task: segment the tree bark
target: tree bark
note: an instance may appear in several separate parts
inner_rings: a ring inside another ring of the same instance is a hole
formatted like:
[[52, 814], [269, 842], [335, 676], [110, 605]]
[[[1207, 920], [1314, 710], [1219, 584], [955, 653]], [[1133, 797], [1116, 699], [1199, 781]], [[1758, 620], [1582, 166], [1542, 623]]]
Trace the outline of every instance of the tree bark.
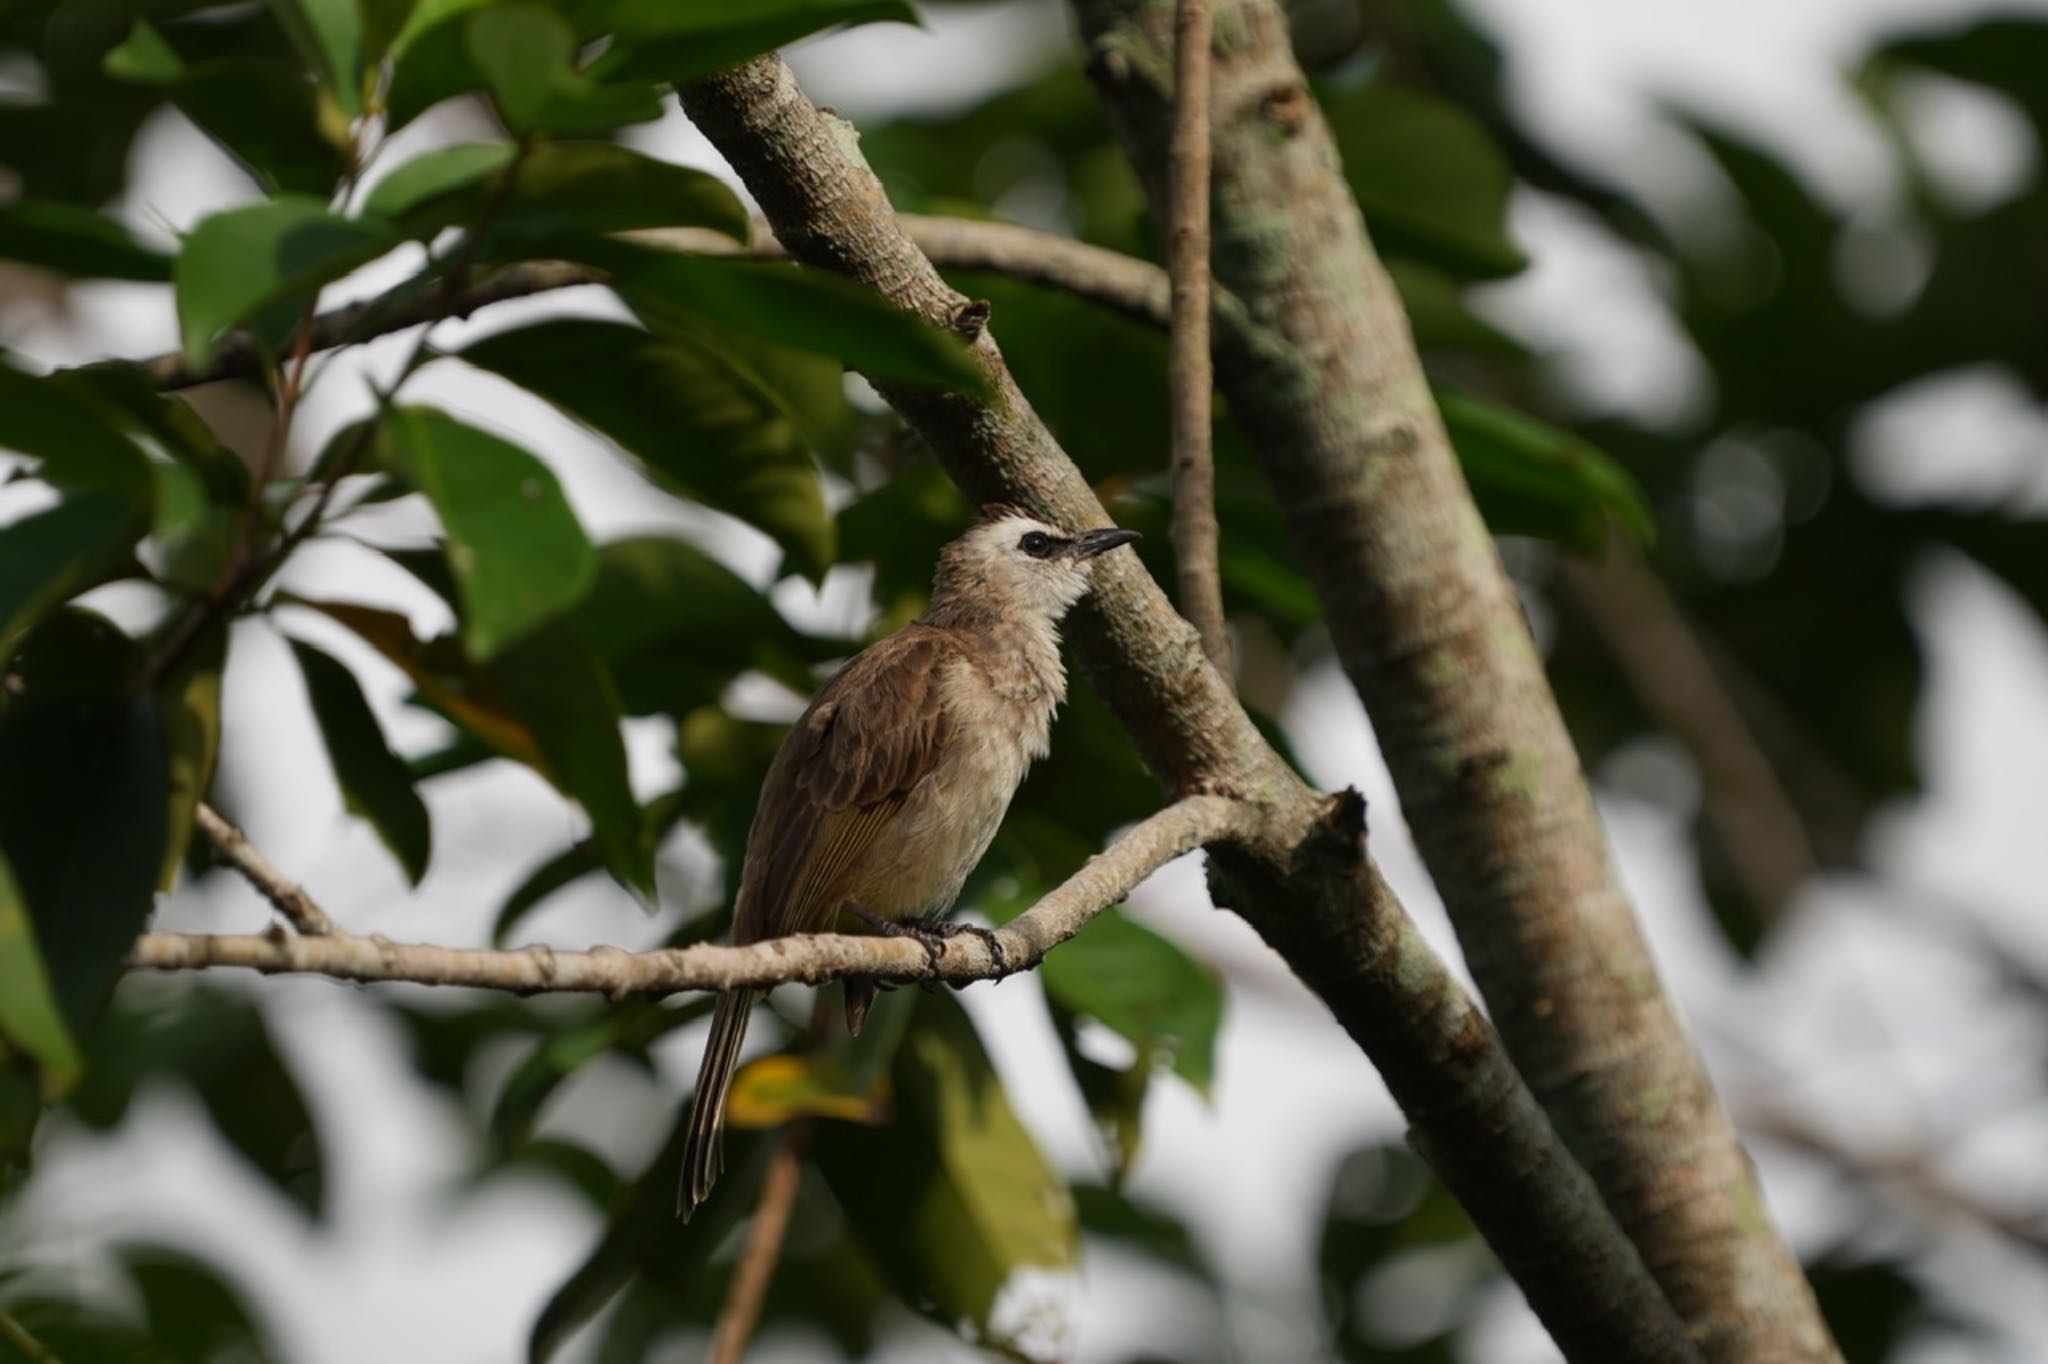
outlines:
[[[1262, 814], [1258, 826], [1212, 847], [1212, 882], [1309, 984], [1377, 1064], [1416, 1129], [1417, 1143], [1472, 1216], [1569, 1358], [1672, 1361], [1697, 1358], [1675, 1315], [1516, 1075], [1491, 1028], [1400, 910], [1364, 850], [1364, 804], [1354, 794], [1318, 797], [1262, 739], [1187, 626], [1136, 562], [1106, 562], [1071, 629], [1086, 676], [1123, 720], [1154, 771], [1174, 794], [1211, 790], [1246, 802]], [[765, 58], [684, 89], [684, 108], [745, 181], [792, 257], [862, 281], [899, 306], [972, 335], [997, 392], [991, 403], [899, 384], [877, 384], [971, 497], [1017, 503], [1075, 528], [1108, 520], [1094, 494], [1017, 389], [978, 310], [948, 286], [903, 231], [846, 125], [810, 104], [779, 59]]]
[[[1290, 49], [1286, 16], [1272, 0], [1220, 0], [1215, 17], [1214, 241], [1216, 278], [1249, 316], [1250, 333], [1219, 356], [1219, 383], [1264, 465], [1323, 604], [1340, 659], [1369, 711], [1419, 846], [1448, 906], [1474, 974], [1518, 1066], [1589, 1170], [1709, 1358], [1723, 1362], [1839, 1359], [1802, 1272], [1765, 1213], [1748, 1159], [1660, 982], [1612, 862], [1589, 791], [1524, 620], [1435, 408], [1398, 296], [1372, 248], [1325, 122]], [[1164, 212], [1166, 154], [1172, 123], [1172, 0], [1075, 0], [1093, 77], [1158, 216]]]

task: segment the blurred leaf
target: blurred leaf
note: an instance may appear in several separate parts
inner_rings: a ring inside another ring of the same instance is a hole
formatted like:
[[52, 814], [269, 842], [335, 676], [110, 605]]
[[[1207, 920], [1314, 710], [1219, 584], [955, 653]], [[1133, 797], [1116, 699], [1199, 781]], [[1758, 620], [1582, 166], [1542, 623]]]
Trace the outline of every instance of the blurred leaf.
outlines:
[[59, 202], [21, 200], [0, 207], [0, 258], [32, 265], [75, 278], [97, 278], [160, 282], [170, 279], [171, 258], [134, 237], [125, 226], [93, 210]]
[[1817, 1298], [1846, 1364], [1885, 1364], [1931, 1315], [1926, 1296], [1901, 1265], [1882, 1262], [1855, 1264], [1825, 1262], [1810, 1266], [1808, 1272]]
[[131, 641], [96, 615], [73, 610], [48, 618], [23, 642], [11, 676], [10, 697], [0, 717], [0, 848], [25, 899], [56, 995], [75, 1032], [82, 1035], [97, 1016], [128, 949], [148, 917], [164, 852], [168, 783], [163, 726], [151, 699], [130, 689], [139, 660]]
[[1444, 99], [1377, 82], [1327, 94], [1322, 102], [1348, 177], [1379, 249], [1391, 256], [1409, 256], [1463, 278], [1493, 278], [1517, 273], [1527, 262], [1509, 235], [1507, 212], [1513, 173], [1483, 127], [1462, 109]]
[[404, 407], [387, 410], [381, 421], [381, 443], [390, 466], [431, 500], [448, 536], [447, 559], [462, 595], [464, 648], [478, 661], [487, 661], [571, 607], [589, 588], [596, 570], [596, 556], [551, 470], [522, 448], [430, 407]]
[[310, 194], [330, 194], [346, 170], [345, 130], [324, 115], [318, 91], [293, 60], [236, 51], [187, 64], [170, 42], [146, 21], [138, 20], [126, 41], [106, 54], [105, 72], [116, 79], [160, 88], [187, 117], [267, 188]]
[[171, 1247], [129, 1243], [120, 1248], [120, 1258], [142, 1303], [152, 1346], [173, 1364], [218, 1364], [229, 1359], [256, 1364], [281, 1358], [241, 1293], [213, 1267], [183, 1251]]
[[803, 1115], [874, 1124], [886, 1121], [889, 1111], [889, 1093], [886, 1077], [879, 1086], [855, 1085], [828, 1057], [777, 1053], [756, 1058], [737, 1071], [728, 1103], [728, 1123], [737, 1128], [771, 1128], [781, 1126]]
[[0, 447], [41, 461], [39, 476], [62, 489], [115, 493], [143, 509], [152, 505], [155, 491], [142, 450], [121, 431], [114, 414], [99, 396], [53, 377], [32, 376], [0, 363]]
[[494, 920], [491, 940], [494, 947], [503, 947], [509, 940], [513, 930], [525, 915], [553, 894], [587, 875], [603, 869], [592, 844], [578, 843], [540, 864], [514, 889], [501, 906]]
[[678, 713], [717, 700], [738, 674], [759, 667], [804, 691], [810, 683], [802, 663], [854, 652], [846, 642], [808, 638], [788, 624], [765, 596], [706, 554], [680, 539], [640, 536], [602, 546], [597, 581], [571, 618], [576, 628], [617, 679], [626, 711], [631, 714]]
[[817, 472], [803, 438], [775, 398], [712, 348], [680, 337], [660, 337], [620, 323], [563, 318], [493, 335], [464, 349], [462, 358], [522, 386], [615, 441], [667, 488], [752, 523], [781, 544], [798, 570], [816, 581], [833, 560], [834, 531]]
[[694, 256], [613, 240], [594, 240], [564, 247], [564, 253], [609, 272], [614, 287], [634, 310], [658, 328], [674, 327], [690, 332], [709, 324], [751, 334], [776, 343], [830, 354], [873, 378], [908, 382], [988, 399], [994, 394], [988, 376], [962, 337], [899, 309], [854, 281], [787, 263]]
[[123, 1121], [135, 1092], [148, 1080], [160, 1077], [183, 1081], [203, 1105], [223, 1139], [306, 1214], [318, 1218], [324, 1211], [325, 1185], [322, 1143], [295, 1077], [278, 1052], [262, 1013], [250, 999], [186, 982], [131, 980], [117, 993], [107, 1015], [89, 1039], [87, 1077], [68, 1102], [76, 1115], [103, 1131]]
[[471, 662], [453, 638], [422, 642], [415, 637], [406, 618], [397, 613], [355, 604], [282, 596], [280, 602], [316, 609], [348, 627], [402, 670], [418, 690], [421, 699], [494, 752], [524, 764], [553, 779], [547, 760], [526, 721], [514, 711], [497, 679]]
[[1441, 352], [1457, 352], [1503, 361], [1527, 361], [1532, 357], [1527, 347], [1476, 314], [1467, 305], [1460, 285], [1444, 272], [1411, 260], [1397, 259], [1386, 262], [1388, 273], [1395, 285], [1415, 335], [1418, 347], [1429, 357]]
[[509, 1152], [529, 1142], [544, 1105], [577, 1070], [600, 1055], [621, 1055], [651, 1070], [648, 1048], [671, 1032], [709, 1015], [714, 1000], [709, 995], [669, 1007], [641, 1001], [612, 1007], [537, 1040], [525, 1058], [505, 1082], [492, 1111], [488, 1129], [501, 1150]]
[[[223, 445], [203, 418], [179, 396], [160, 393], [138, 367], [120, 363], [106, 363], [58, 371], [47, 378], [50, 383], [76, 391], [114, 424], [197, 473], [210, 500], [240, 509], [248, 502], [251, 475], [247, 464]], [[165, 519], [159, 506], [159, 525]]]
[[1605, 542], [1607, 524], [1611, 518], [1644, 544], [1654, 538], [1654, 527], [1642, 490], [1625, 468], [1586, 440], [1462, 391], [1438, 386], [1435, 393], [1447, 428], [1486, 520], [1495, 533], [1531, 534], [1558, 541], [1584, 554], [1597, 554]]
[[19, 640], [49, 611], [75, 595], [103, 581], [127, 559], [144, 527], [144, 519], [132, 503], [116, 496], [89, 492], [8, 524], [0, 538], [0, 672], [4, 669]]
[[497, 183], [517, 151], [511, 143], [475, 143], [436, 148], [405, 163], [378, 182], [366, 200], [364, 211], [396, 222], [409, 236], [428, 239], [443, 229], [475, 222], [490, 204], [491, 222], [479, 258], [504, 261], [544, 252], [561, 237], [669, 227], [703, 227], [743, 242], [750, 236], [750, 220], [739, 198], [721, 181], [705, 172], [662, 161], [608, 142], [575, 141], [538, 143], [520, 159], [508, 190]]
[[319, 73], [321, 85], [331, 93], [342, 114], [352, 119], [361, 114], [365, 55], [365, 15], [357, 0], [271, 0], [271, 7], [307, 65]]
[[157, 700], [168, 756], [168, 796], [165, 852], [157, 880], [157, 890], [169, 890], [174, 884], [190, 840], [198, 807], [212, 785], [222, 730], [221, 695], [230, 632], [224, 628], [210, 631], [192, 649], [176, 671], [159, 683]]
[[263, 342], [275, 346], [283, 341], [320, 288], [392, 249], [400, 240], [392, 227], [378, 220], [340, 218], [318, 199], [293, 194], [217, 214], [202, 220], [185, 240], [174, 268], [182, 344], [187, 364], [195, 369], [205, 365], [223, 331], [247, 324]]
[[1147, 1063], [1164, 1063], [1206, 1097], [1213, 1083], [1215, 1042], [1222, 1021], [1223, 993], [1219, 978], [1170, 941], [1111, 907], [1095, 918], [1081, 933], [1046, 958], [1039, 971], [1049, 996], [1074, 1012], [1093, 1019], [1132, 1042]]
[[661, 0], [617, 0], [609, 15], [618, 37], [615, 48], [594, 69], [608, 77], [639, 76], [680, 84], [722, 70], [823, 29], [876, 22], [919, 23], [915, 12], [901, 0], [697, 0], [684, 6]]
[[0, 1042], [8, 1052], [24, 1053], [34, 1069], [42, 1096], [51, 1099], [71, 1088], [81, 1072], [80, 1056], [60, 1007], [36, 942], [35, 927], [20, 889], [4, 856], [0, 856]]
[[405, 870], [409, 882], [416, 886], [425, 874], [431, 854], [432, 832], [428, 811], [404, 762], [393, 752], [353, 673], [344, 664], [310, 644], [295, 639], [291, 642], [346, 808], [368, 821]]
[[898, 1102], [896, 1121], [882, 1128], [835, 1122], [817, 1128], [814, 1151], [854, 1234], [906, 1302], [950, 1328], [964, 1325], [987, 1347], [1015, 1349], [1017, 1343], [992, 1334], [991, 1310], [1003, 1285], [1023, 1267], [1069, 1268], [1078, 1252], [1078, 1225], [1071, 1198], [1014, 1114], [965, 1011], [947, 995], [924, 996], [891, 1073]]
[[507, 699], [529, 728], [558, 787], [577, 799], [592, 821], [594, 838], [613, 876], [651, 903], [654, 890], [653, 843], [631, 790], [617, 692], [601, 662], [568, 625], [558, 622], [547, 625], [506, 649], [493, 670]]
[[1106, 1064], [1087, 1055], [1080, 1042], [1080, 1015], [1049, 998], [1049, 1009], [1070, 1070], [1109, 1157], [1111, 1186], [1120, 1188], [1134, 1166], [1141, 1148], [1143, 1110], [1153, 1071], [1150, 1057], [1141, 1050], [1132, 1064], [1122, 1067]]
[[603, 85], [576, 71], [577, 37], [566, 19], [543, 4], [511, 0], [477, 10], [464, 21], [467, 56], [506, 124], [516, 132], [597, 132], [625, 124], [651, 121], [661, 114], [656, 90], [646, 85]]

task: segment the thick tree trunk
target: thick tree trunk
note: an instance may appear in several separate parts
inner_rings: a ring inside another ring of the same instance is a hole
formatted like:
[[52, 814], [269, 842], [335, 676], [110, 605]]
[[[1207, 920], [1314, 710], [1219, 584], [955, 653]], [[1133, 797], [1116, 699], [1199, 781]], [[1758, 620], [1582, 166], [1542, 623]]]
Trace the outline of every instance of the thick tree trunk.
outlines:
[[[1220, 0], [1215, 18], [1213, 231], [1217, 279], [1250, 317], [1249, 339], [1219, 356], [1219, 383], [1267, 469], [1302, 557], [1316, 583], [1341, 660], [1369, 711], [1418, 842], [1450, 910], [1472, 968], [1518, 1066], [1595, 1179], [1708, 1356], [1721, 1362], [1838, 1359], [1804, 1276], [1764, 1212], [1747, 1158], [1661, 985], [1618, 878], [1584, 778], [1511, 587], [1468, 491], [1422, 372], [1404, 313], [1342, 175], [1332, 138], [1290, 48], [1285, 17], [1273, 0]], [[1160, 216], [1171, 125], [1172, 0], [1075, 0], [1095, 81]]]

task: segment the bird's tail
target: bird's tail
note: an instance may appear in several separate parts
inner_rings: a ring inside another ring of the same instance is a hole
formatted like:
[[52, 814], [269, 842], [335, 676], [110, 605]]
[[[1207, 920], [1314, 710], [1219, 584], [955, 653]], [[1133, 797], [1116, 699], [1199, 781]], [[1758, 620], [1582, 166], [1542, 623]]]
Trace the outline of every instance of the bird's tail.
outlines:
[[731, 1087], [750, 1012], [762, 992], [743, 988], [719, 996], [690, 1111], [678, 1192], [677, 1215], [686, 1222], [704, 1200], [722, 1169], [726, 1100]]

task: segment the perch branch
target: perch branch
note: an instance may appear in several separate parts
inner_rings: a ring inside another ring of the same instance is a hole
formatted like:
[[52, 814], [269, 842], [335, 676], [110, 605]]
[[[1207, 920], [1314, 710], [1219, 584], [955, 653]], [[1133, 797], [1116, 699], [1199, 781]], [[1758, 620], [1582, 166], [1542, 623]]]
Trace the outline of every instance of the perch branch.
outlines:
[[1212, 436], [1213, 376], [1210, 337], [1210, 13], [1208, 0], [1178, 0], [1175, 27], [1174, 123], [1169, 154], [1170, 269], [1172, 325], [1170, 355], [1172, 506], [1171, 536], [1175, 555], [1180, 609], [1200, 634], [1205, 653], [1225, 678], [1232, 677], [1231, 653], [1221, 592]]
[[916, 940], [832, 934], [799, 935], [737, 947], [708, 945], [633, 953], [610, 947], [563, 951], [542, 946], [500, 951], [393, 942], [380, 936], [360, 937], [328, 930], [316, 936], [151, 933], [139, 939], [127, 962], [129, 969], [182, 970], [231, 965], [269, 974], [314, 974], [358, 982], [399, 982], [498, 989], [515, 993], [575, 992], [658, 997], [683, 991], [770, 987], [787, 982], [816, 984], [857, 974], [899, 984], [935, 979], [956, 983], [993, 979], [1035, 965], [1164, 863], [1207, 843], [1241, 832], [1249, 820], [1244, 806], [1221, 796], [1191, 796], [1140, 822], [1023, 914], [994, 932], [1007, 969], [1000, 968], [978, 935], [961, 935], [941, 943], [936, 960]]

